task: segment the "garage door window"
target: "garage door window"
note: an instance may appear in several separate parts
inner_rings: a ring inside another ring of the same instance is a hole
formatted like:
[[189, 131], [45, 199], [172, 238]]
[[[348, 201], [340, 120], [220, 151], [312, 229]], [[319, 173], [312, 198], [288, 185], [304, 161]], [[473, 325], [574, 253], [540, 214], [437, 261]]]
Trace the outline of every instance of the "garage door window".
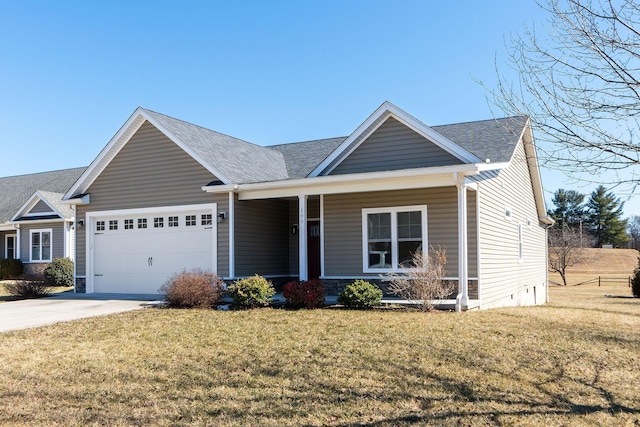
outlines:
[[162, 217], [155, 217], [154, 220], [154, 228], [163, 228], [164, 226], [164, 218]]
[[142, 218], [138, 219], [138, 228], [141, 229], [146, 229], [147, 227], [147, 219], [145, 218]]
[[30, 234], [31, 248], [31, 262], [51, 262], [52, 242], [51, 235], [52, 237], [52, 232], [51, 228], [46, 230], [31, 230]]
[[201, 225], [206, 226], [212, 225], [212, 214], [203, 214], [201, 217], [202, 221]]
[[168, 219], [168, 226], [171, 227], [178, 227], [178, 216], [169, 216]]
[[196, 226], [196, 215], [186, 215], [185, 219], [186, 221], [186, 226]]
[[118, 230], [118, 220], [110, 220], [109, 223], [109, 230], [113, 231]]
[[124, 222], [124, 226], [125, 230], [130, 230], [134, 228], [133, 225], [133, 219], [125, 219]]
[[96, 224], [96, 231], [104, 231], [105, 229], [105, 221], [97, 221]]

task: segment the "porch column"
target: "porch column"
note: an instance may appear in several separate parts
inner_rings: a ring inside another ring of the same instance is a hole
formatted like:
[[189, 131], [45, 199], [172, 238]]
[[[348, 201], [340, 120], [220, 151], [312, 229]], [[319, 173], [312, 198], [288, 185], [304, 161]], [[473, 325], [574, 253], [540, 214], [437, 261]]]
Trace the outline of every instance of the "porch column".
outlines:
[[467, 187], [464, 181], [464, 176], [457, 178], [456, 183], [458, 195], [458, 266], [459, 288], [459, 293], [456, 299], [456, 311], [466, 310], [469, 304], [468, 291], [468, 246], [467, 223]]
[[299, 280], [304, 281], [308, 280], [307, 232], [307, 195], [298, 195], [299, 209], [298, 227], [299, 245]]
[[228, 195], [228, 201], [229, 205], [228, 207], [229, 249], [229, 272], [228, 274], [231, 279], [235, 278], [235, 213], [235, 193], [231, 190]]

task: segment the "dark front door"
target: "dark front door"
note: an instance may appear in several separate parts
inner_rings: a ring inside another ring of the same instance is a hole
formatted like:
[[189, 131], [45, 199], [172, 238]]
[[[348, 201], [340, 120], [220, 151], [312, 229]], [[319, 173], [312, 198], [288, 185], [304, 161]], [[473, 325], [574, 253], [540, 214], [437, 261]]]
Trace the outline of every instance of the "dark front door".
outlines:
[[319, 221], [308, 221], [307, 239], [308, 271], [309, 279], [316, 279], [320, 277], [320, 225]]

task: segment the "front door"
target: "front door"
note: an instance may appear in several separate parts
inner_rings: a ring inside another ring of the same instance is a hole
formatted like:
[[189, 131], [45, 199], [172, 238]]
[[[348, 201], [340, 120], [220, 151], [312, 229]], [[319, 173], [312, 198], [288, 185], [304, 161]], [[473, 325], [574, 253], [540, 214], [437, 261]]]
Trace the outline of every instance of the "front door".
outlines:
[[17, 236], [15, 235], [6, 235], [5, 246], [5, 258], [8, 259], [15, 259], [16, 257], [16, 242]]
[[307, 240], [308, 272], [309, 279], [318, 279], [321, 273], [320, 264], [320, 225], [319, 221], [308, 221]]

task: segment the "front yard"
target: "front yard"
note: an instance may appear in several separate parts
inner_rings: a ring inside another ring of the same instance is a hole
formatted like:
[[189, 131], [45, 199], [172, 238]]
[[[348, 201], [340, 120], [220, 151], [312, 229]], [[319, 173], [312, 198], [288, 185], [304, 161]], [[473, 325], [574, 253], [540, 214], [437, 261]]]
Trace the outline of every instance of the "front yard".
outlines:
[[356, 425], [389, 426], [417, 424], [448, 425], [632, 425], [640, 419], [640, 299], [604, 298], [604, 294], [629, 294], [628, 287], [595, 287], [551, 288], [552, 303], [542, 307], [505, 309], [462, 313], [427, 313], [388, 310], [352, 311], [333, 309], [292, 311], [272, 309], [235, 312], [151, 309], [33, 329], [0, 334], [0, 424], [125, 425]]

